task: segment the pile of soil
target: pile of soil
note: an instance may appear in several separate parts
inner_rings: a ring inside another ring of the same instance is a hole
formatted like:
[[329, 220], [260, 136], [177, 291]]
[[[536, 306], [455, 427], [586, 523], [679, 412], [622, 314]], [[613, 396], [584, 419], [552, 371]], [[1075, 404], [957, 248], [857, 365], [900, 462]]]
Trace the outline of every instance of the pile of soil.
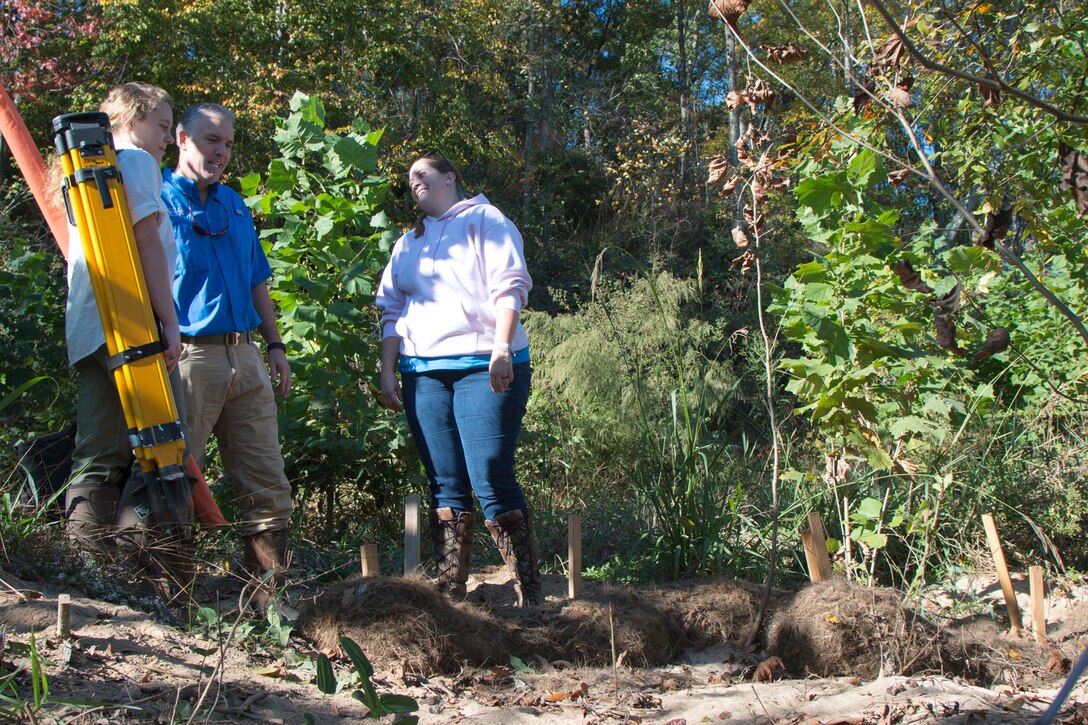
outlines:
[[[439, 596], [426, 579], [358, 578], [329, 587], [311, 602], [301, 606], [300, 632], [322, 649], [337, 651], [340, 636], [349, 636], [361, 645], [376, 667], [425, 675], [460, 672], [465, 666], [505, 665], [512, 655], [528, 663], [541, 662], [580, 667], [613, 666], [650, 667], [673, 663], [682, 652], [722, 645], [743, 646], [754, 625], [760, 594], [759, 585], [726, 579], [685, 582], [643, 590], [586, 582], [580, 599], [566, 600], [557, 578], [545, 587], [546, 603], [538, 609], [520, 610], [497, 594], [503, 588], [487, 583], [470, 583], [469, 602], [453, 604]], [[810, 586], [795, 593], [773, 592], [755, 650], [765, 657], [778, 656], [792, 676], [877, 678], [890, 675], [945, 674], [991, 683], [1002, 681], [1002, 672], [1012, 667], [1017, 683], [1034, 670], [1045, 674], [1049, 651], [1026, 641], [1017, 645], [1013, 655], [993, 657], [1008, 647], [998, 626], [968, 625], [943, 628], [906, 608], [895, 590], [855, 586], [838, 580]]]

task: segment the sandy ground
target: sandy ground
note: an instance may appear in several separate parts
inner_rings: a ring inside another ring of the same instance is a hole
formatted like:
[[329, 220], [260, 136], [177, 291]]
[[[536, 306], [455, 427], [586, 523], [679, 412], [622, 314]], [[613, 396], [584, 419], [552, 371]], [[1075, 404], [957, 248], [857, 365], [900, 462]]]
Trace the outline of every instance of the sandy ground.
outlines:
[[[428, 678], [381, 671], [374, 676], [378, 691], [410, 695], [417, 698], [421, 723], [477, 723], [491, 725], [586, 723], [656, 723], [671, 725], [699, 723], [1032, 723], [1047, 707], [1064, 680], [1060, 675], [1030, 690], [1000, 684], [990, 689], [943, 677], [882, 677], [867, 683], [854, 678], [790, 679], [755, 684], [744, 654], [727, 646], [686, 654], [678, 664], [654, 669], [577, 669], [561, 663], [535, 662], [520, 672], [507, 667], [467, 669], [455, 675]], [[358, 683], [347, 681], [339, 694], [325, 697], [313, 683], [312, 646], [296, 637], [285, 651], [254, 633], [232, 646], [219, 647], [216, 634], [162, 624], [144, 612], [79, 596], [55, 586], [32, 585], [0, 572], [7, 585], [0, 592], [0, 620], [3, 624], [0, 660], [7, 669], [26, 661], [26, 645], [32, 630], [46, 664], [50, 696], [41, 714], [68, 722], [242, 722], [303, 723], [308, 715], [317, 723], [357, 722], [365, 718], [368, 710], [350, 696]], [[1054, 593], [1049, 604], [1060, 648], [1074, 661], [1084, 643], [1067, 624], [1086, 597], [1081, 590]], [[983, 581], [961, 583], [931, 597], [942, 606], [969, 591], [974, 597], [1001, 597]], [[1063, 722], [1086, 722], [1088, 690], [1080, 684], [1064, 710]], [[57, 596], [71, 594], [71, 640], [56, 637]], [[57, 703], [67, 697], [109, 703], [97, 708], [69, 708]], [[338, 661], [335, 668], [347, 680], [352, 680], [347, 662]], [[29, 698], [28, 677], [19, 678], [21, 696]]]

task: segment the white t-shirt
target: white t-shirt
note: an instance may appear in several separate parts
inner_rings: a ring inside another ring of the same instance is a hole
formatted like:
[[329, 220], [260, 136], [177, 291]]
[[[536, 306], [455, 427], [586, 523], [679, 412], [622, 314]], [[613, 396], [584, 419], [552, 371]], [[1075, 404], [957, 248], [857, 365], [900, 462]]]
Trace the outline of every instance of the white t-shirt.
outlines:
[[[66, 337], [70, 364], [74, 364], [106, 343], [87, 267], [82, 241], [77, 228], [69, 225], [68, 293], [66, 313]], [[131, 218], [133, 224], [157, 212], [161, 212], [158, 228], [160, 238], [166, 253], [168, 269], [172, 275], [176, 263], [177, 247], [166, 206], [161, 197], [162, 179], [158, 163], [146, 152], [119, 140], [117, 159]]]

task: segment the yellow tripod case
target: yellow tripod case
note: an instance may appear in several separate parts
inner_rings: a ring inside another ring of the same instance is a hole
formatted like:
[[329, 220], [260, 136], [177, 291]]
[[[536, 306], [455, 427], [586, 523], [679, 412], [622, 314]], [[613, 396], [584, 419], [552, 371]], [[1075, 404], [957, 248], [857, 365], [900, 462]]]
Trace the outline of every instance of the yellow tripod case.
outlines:
[[167, 536], [185, 541], [192, 537], [190, 486], [185, 474], [185, 444], [162, 353], [163, 348], [148, 294], [107, 118], [105, 113], [80, 113], [60, 115], [53, 120], [54, 141], [65, 172], [64, 195], [69, 221], [78, 227], [109, 355], [109, 366], [113, 374], [128, 428], [131, 445], [144, 473], [146, 512], [137, 512], [143, 518], [150, 514]]

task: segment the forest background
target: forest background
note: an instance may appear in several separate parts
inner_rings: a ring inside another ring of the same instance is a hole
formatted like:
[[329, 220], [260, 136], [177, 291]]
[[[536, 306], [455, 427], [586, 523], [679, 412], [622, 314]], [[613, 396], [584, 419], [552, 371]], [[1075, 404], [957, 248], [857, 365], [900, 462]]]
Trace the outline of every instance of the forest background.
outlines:
[[[566, 513], [583, 513], [588, 575], [627, 581], [721, 574], [760, 580], [777, 538], [786, 582], [803, 571], [799, 534], [809, 510], [822, 513], [835, 565], [850, 578], [913, 588], [973, 565], [982, 540], [979, 513], [995, 511], [1011, 552], [1073, 574], [1086, 566], [1088, 396], [1085, 225], [1088, 164], [1070, 149], [1088, 150], [1088, 21], [1072, 2], [886, 2], [847, 0], [718, 0], [710, 7], [685, 0], [459, 0], [422, 5], [395, 0], [233, 0], [172, 2], [0, 0], [0, 76], [42, 148], [49, 148], [48, 120], [57, 113], [93, 109], [111, 85], [138, 79], [168, 88], [180, 109], [196, 101], [221, 101], [237, 112], [237, 142], [228, 175], [257, 215], [275, 274], [272, 285], [297, 384], [280, 413], [282, 444], [296, 497], [298, 539], [346, 552], [375, 539], [395, 556], [403, 496], [426, 488], [403, 421], [376, 406], [377, 325], [372, 293], [393, 239], [415, 219], [404, 172], [419, 152], [436, 149], [462, 168], [470, 191], [484, 193], [520, 227], [535, 284], [524, 320], [532, 345], [535, 377], [519, 455], [519, 473], [536, 515], [544, 565], [563, 567]], [[0, 150], [0, 451], [7, 546], [28, 530], [19, 508], [15, 442], [71, 424], [76, 395], [64, 348], [65, 267], [6, 148]], [[214, 467], [207, 473], [229, 514], [226, 483]]]

